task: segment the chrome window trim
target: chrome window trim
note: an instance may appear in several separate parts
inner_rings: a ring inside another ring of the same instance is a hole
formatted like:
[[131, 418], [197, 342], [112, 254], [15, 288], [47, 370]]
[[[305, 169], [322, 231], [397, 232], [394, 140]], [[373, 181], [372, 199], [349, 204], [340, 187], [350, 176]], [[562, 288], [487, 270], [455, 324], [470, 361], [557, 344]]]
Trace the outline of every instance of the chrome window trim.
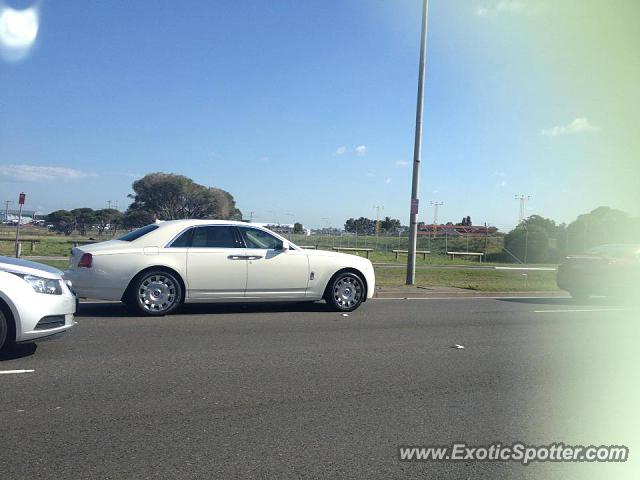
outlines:
[[[206, 227], [226, 227], [234, 229], [235, 225], [233, 224], [200, 224], [196, 225], [191, 225], [185, 228], [172, 238], [171, 241], [166, 244], [164, 248], [208, 248], [231, 249], [235, 249], [244, 248], [243, 246], [227, 247], [196, 247], [192, 246], [186, 247], [172, 247], [172, 245], [176, 240], [190, 229], [194, 229]], [[236, 237], [234, 233], [234, 239]]]

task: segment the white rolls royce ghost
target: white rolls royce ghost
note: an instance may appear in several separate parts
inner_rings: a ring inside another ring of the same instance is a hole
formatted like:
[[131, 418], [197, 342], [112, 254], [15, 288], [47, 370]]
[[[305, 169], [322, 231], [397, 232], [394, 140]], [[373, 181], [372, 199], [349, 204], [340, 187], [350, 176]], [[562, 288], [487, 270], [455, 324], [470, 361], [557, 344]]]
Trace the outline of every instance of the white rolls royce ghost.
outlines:
[[370, 260], [357, 256], [328, 251], [302, 249], [270, 230], [244, 222], [205, 220], [176, 220], [154, 223], [133, 231], [117, 239], [73, 248], [69, 269], [63, 275], [72, 282], [78, 297], [108, 300], [120, 300], [148, 315], [164, 315], [173, 311], [183, 303], [220, 302], [317, 301], [324, 299], [331, 308], [340, 311], [353, 311], [374, 294], [375, 276]]

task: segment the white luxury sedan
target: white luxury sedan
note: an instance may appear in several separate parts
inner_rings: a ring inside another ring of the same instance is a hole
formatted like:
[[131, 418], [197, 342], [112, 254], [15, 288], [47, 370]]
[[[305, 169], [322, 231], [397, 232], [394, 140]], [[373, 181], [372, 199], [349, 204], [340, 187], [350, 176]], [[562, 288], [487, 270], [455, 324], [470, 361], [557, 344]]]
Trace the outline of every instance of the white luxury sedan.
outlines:
[[321, 250], [305, 250], [267, 229], [243, 222], [208, 220], [176, 220], [150, 224], [116, 239], [72, 249], [70, 268], [63, 275], [72, 282], [78, 297], [108, 300], [120, 300], [148, 315], [163, 315], [172, 312], [183, 303], [218, 302], [313, 301], [325, 300], [331, 308], [341, 311], [352, 311], [374, 294], [375, 280], [373, 266], [369, 260], [357, 256]]
[[70, 289], [70, 285], [62, 279], [62, 272], [46, 265], [8, 257], [0, 257], [0, 348], [14, 342], [29, 342], [63, 333], [74, 325], [74, 315], [76, 307], [76, 298]]

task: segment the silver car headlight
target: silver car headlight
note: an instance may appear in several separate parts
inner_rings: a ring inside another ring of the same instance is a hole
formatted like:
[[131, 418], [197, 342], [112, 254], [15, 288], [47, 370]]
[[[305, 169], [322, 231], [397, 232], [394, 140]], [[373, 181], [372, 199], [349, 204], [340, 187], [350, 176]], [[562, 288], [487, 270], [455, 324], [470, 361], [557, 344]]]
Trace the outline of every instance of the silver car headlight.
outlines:
[[57, 295], [62, 295], [62, 290], [60, 280], [55, 279], [51, 279], [40, 277], [33, 275], [10, 272], [20, 277], [32, 287], [35, 292], [39, 293]]

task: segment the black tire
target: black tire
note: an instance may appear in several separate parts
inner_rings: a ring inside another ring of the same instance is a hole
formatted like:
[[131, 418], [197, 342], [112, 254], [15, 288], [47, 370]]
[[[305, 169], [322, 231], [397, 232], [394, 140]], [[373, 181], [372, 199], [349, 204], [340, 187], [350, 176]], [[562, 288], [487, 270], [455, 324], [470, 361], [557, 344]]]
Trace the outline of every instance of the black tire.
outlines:
[[572, 290], [569, 292], [572, 298], [577, 301], [584, 301], [588, 300], [590, 296], [588, 292], [578, 289], [574, 289], [576, 290]]
[[349, 312], [358, 308], [364, 300], [366, 296], [366, 288], [363, 279], [358, 275], [352, 272], [341, 272], [334, 276], [329, 283], [325, 296], [325, 301], [330, 308], [335, 311]]
[[7, 340], [9, 327], [8, 322], [4, 313], [0, 309], [0, 351], [2, 351], [6, 344], [8, 344]]
[[134, 307], [138, 312], [148, 316], [161, 316], [169, 314], [173, 312], [180, 307], [184, 299], [184, 293], [181, 283], [175, 275], [163, 270], [155, 270], [142, 273], [134, 282], [132, 286], [127, 304]]

